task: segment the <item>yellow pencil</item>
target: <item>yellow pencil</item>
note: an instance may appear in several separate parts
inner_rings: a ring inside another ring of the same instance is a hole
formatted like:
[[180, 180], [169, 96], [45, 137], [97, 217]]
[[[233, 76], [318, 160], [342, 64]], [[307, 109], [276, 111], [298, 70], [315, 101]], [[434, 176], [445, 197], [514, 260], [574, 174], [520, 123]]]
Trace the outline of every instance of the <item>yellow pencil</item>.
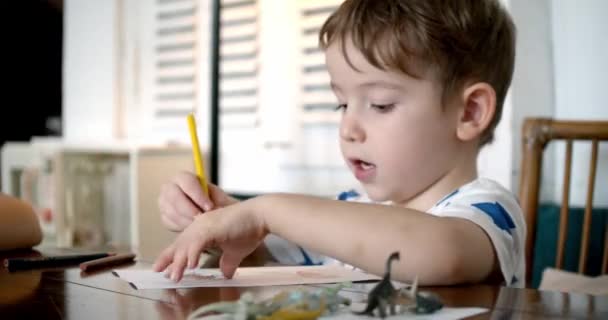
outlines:
[[203, 159], [200, 150], [197, 133], [195, 119], [193, 114], [189, 114], [187, 118], [190, 134], [193, 154], [195, 167], [198, 178], [201, 185], [205, 193], [205, 195], [209, 196], [208, 187], [204, 168]]

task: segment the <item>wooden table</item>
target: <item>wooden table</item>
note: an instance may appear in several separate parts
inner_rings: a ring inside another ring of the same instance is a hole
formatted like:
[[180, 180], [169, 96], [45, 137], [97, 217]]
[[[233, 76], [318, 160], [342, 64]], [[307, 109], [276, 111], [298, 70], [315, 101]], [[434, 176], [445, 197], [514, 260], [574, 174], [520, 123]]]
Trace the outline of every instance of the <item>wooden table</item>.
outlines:
[[[191, 311], [202, 305], [218, 301], [236, 300], [242, 292], [249, 290], [259, 294], [286, 289], [284, 287], [240, 288], [202, 288], [171, 290], [136, 290], [124, 281], [117, 278], [106, 269], [93, 274], [82, 275], [77, 267], [70, 268], [23, 271], [10, 273], [4, 268], [0, 268], [0, 319], [185, 319]], [[573, 294], [483, 285], [444, 287], [425, 288], [438, 294], [448, 307], [484, 307], [491, 311], [474, 318], [511, 319], [545, 318], [556, 319], [589, 318], [608, 319], [608, 296], [598, 297], [579, 294]], [[29, 256], [37, 254], [29, 251], [21, 252], [0, 253], [0, 259], [22, 255]], [[135, 267], [150, 266], [149, 262], [137, 261]], [[123, 267], [129, 268], [135, 265]]]

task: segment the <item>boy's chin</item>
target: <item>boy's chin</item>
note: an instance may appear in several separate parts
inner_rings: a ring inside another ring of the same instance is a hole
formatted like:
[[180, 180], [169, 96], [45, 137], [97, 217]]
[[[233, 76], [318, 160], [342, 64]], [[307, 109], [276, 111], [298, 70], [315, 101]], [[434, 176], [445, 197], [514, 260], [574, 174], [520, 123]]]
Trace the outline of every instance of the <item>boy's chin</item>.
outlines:
[[374, 202], [383, 202], [390, 201], [390, 193], [385, 190], [382, 189], [375, 186], [365, 185], [363, 185], [364, 188], [369, 199]]

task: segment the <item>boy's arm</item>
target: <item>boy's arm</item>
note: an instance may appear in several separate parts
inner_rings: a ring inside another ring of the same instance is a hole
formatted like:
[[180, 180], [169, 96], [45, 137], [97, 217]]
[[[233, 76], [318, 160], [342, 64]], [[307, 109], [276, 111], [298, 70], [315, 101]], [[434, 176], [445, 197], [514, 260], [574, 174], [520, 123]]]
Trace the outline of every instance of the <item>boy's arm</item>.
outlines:
[[393, 265], [393, 279], [410, 282], [416, 275], [422, 285], [445, 285], [470, 282], [478, 282], [487, 278], [498, 266], [492, 244], [488, 236], [482, 229], [472, 222], [461, 218], [439, 217], [426, 213], [400, 207], [330, 200], [306, 196], [282, 194], [260, 196], [251, 203], [253, 210], [264, 218], [268, 231], [311, 250], [324, 254], [376, 274], [383, 274], [386, 258], [394, 251], [400, 251], [402, 259]]

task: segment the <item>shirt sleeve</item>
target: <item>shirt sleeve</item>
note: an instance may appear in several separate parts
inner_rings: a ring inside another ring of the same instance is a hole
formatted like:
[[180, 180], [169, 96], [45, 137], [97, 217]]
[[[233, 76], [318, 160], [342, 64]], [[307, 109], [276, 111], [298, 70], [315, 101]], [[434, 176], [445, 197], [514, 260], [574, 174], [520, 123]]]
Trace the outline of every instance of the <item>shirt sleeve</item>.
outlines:
[[482, 181], [455, 191], [447, 196], [431, 209], [430, 213], [438, 216], [455, 217], [463, 218], [471, 221], [483, 229], [489, 237], [495, 250], [506, 285], [522, 287], [525, 281], [525, 265], [524, 248], [526, 232], [525, 221], [518, 202], [509, 191], [490, 181]]

